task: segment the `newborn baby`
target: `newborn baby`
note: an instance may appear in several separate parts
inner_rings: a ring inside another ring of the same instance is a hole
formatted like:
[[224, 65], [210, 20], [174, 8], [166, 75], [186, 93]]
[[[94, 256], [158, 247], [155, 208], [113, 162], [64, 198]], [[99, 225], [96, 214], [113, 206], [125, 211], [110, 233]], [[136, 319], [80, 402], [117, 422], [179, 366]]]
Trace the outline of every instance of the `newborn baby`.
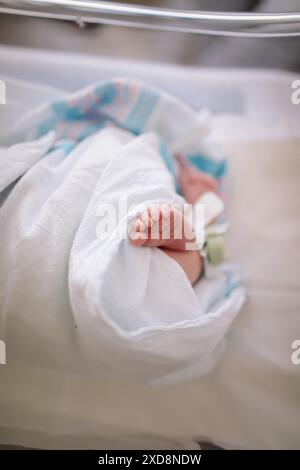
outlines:
[[[187, 249], [188, 244], [197, 240], [191, 224], [181, 209], [165, 204], [150, 205], [143, 213], [138, 216], [134, 223], [129, 236], [131, 242], [134, 246], [141, 247], [157, 247], [161, 249], [181, 266], [192, 285], [194, 285], [200, 277], [203, 271], [203, 259], [199, 249]], [[210, 176], [198, 170], [187, 162], [183, 157], [178, 156], [179, 170], [178, 178], [181, 192], [188, 204], [195, 204], [204, 193], [211, 192], [217, 193], [217, 181]]]

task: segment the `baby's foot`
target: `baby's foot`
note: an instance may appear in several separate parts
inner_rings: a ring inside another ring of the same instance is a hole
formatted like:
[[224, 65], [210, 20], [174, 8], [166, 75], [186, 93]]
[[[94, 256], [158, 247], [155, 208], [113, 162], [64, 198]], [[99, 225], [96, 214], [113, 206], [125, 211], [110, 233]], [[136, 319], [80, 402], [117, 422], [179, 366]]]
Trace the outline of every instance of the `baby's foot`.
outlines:
[[129, 239], [134, 246], [163, 247], [170, 249], [170, 250], [183, 251], [187, 249], [187, 245], [195, 241], [195, 236], [192, 227], [185, 217], [182, 211], [179, 207], [174, 206], [164, 203], [162, 204], [154, 204], [140, 214], [133, 223], [132, 227], [129, 233]]

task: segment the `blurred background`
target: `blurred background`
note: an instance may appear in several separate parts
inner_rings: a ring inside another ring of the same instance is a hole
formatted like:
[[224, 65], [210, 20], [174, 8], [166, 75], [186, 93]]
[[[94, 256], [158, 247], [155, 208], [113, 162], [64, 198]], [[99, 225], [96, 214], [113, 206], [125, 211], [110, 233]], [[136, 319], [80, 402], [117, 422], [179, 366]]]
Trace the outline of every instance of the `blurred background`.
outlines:
[[[215, 67], [226, 66], [255, 67], [267, 67], [300, 71], [300, 38], [267, 38], [263, 39], [243, 38], [228, 38], [169, 32], [163, 32], [102, 25], [88, 25], [84, 28], [80, 28], [74, 23], [61, 21], [37, 19], [10, 15], [0, 15], [0, 44], [67, 51], [143, 60]], [[177, 8], [189, 10], [248, 11], [265, 12], [300, 12], [300, 0], [154, 0], [132, 1], [128, 0], [124, 3], [153, 5], [168, 8]]]

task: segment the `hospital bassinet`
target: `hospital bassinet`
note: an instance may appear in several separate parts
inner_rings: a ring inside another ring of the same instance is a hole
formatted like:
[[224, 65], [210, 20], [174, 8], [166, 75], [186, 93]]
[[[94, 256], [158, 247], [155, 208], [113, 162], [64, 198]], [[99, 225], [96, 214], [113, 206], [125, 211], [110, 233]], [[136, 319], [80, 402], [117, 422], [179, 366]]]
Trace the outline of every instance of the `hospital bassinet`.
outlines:
[[208, 108], [213, 112], [212, 123], [213, 131], [227, 151], [231, 167], [229, 215], [232, 226], [230, 248], [233, 259], [238, 259], [245, 265], [249, 300], [229, 335], [227, 351], [217, 367], [209, 376], [183, 384], [155, 389], [127, 382], [112, 376], [104, 370], [86, 384], [74, 374], [66, 376], [55, 370], [28, 363], [9, 364], [1, 368], [0, 407], [1, 411], [0, 443], [49, 448], [193, 448], [200, 440], [209, 440], [225, 447], [236, 448], [299, 448], [299, 423], [300, 367], [291, 362], [291, 343], [300, 336], [299, 253], [300, 227], [300, 191], [299, 187], [300, 153], [300, 107], [292, 103], [292, 82], [299, 77], [289, 73], [257, 70], [202, 69], [123, 61], [51, 52], [0, 47], [0, 77], [7, 83], [7, 107], [0, 107], [1, 123], [13, 123], [17, 116], [41, 102], [100, 80], [122, 75], [132, 76], [155, 84], [179, 97], [197, 109]]

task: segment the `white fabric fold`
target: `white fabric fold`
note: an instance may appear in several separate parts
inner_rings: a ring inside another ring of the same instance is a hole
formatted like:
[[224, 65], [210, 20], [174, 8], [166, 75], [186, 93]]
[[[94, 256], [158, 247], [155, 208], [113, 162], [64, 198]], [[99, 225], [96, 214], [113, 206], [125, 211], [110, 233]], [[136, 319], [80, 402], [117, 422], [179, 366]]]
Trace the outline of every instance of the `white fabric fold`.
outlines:
[[[219, 358], [225, 334], [239, 311], [244, 299], [244, 291], [240, 287], [224, 298], [225, 277], [215, 280], [207, 292], [206, 306], [215, 305], [210, 311], [205, 311], [180, 266], [158, 249], [134, 248], [127, 239], [116, 235], [144, 206], [153, 202], [183, 203], [181, 197], [176, 194], [173, 179], [159, 153], [160, 140], [154, 134], [149, 133], [136, 137], [122, 130], [107, 128], [84, 140], [67, 156], [60, 150], [53, 150], [31, 168], [17, 184], [3, 205], [0, 214], [1, 231], [0, 235], [2, 276], [0, 289], [1, 329], [16, 356], [20, 354], [32, 362], [37, 350], [43, 360], [61, 368], [69, 368], [76, 357], [83, 370], [98, 370], [99, 364], [115, 372], [146, 383], [180, 381], [208, 372]], [[99, 231], [99, 215], [101, 208], [109, 206], [116, 209], [122, 198], [126, 199], [128, 206], [125, 216], [107, 230]], [[41, 155], [41, 144], [36, 143], [36, 157]], [[34, 340], [23, 332], [36, 331]], [[20, 160], [27, 157], [20, 146]], [[223, 301], [213, 303], [218, 298]]]

